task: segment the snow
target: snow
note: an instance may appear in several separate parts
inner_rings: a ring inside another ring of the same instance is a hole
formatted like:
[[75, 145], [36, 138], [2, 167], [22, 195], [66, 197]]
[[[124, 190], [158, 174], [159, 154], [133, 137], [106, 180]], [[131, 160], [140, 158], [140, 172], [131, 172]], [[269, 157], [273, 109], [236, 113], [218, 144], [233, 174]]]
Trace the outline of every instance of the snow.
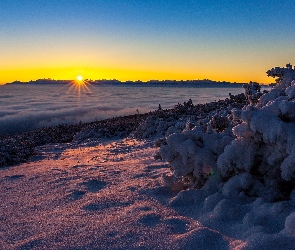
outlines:
[[258, 197], [245, 196], [255, 181], [246, 173], [235, 176], [219, 188], [220, 180], [211, 178], [202, 189], [193, 189], [179, 190], [171, 188], [173, 182], [164, 181], [172, 174], [164, 161], [155, 161], [153, 157], [156, 152], [154, 145], [156, 139], [141, 140], [127, 138], [117, 140], [90, 142], [82, 145], [69, 143], [49, 144], [37, 148], [36, 153], [30, 162], [11, 167], [1, 168], [1, 223], [0, 246], [5, 249], [177, 249], [294, 249], [294, 201], [268, 202]]
[[[97, 125], [83, 127], [69, 142], [53, 142], [35, 147], [35, 154], [25, 162], [13, 166], [0, 168], [1, 201], [0, 249], [229, 249], [233, 250], [264, 249], [294, 249], [295, 241], [295, 150], [294, 71], [290, 64], [285, 68], [276, 68], [267, 73], [272, 76], [280, 76], [280, 82], [268, 93], [258, 94], [260, 89], [254, 82], [245, 87], [248, 104], [237, 105], [241, 97], [231, 96], [231, 100], [212, 103], [202, 106], [195, 106], [189, 101], [183, 105], [178, 104], [173, 111], [159, 109], [148, 116], [127, 138], [122, 130], [105, 130]], [[101, 136], [104, 132], [107, 136]]]
[[[178, 194], [163, 184], [162, 175], [169, 175], [170, 171], [163, 162], [155, 162], [153, 156], [156, 150], [153, 145], [154, 141], [147, 141], [131, 139], [121, 139], [114, 141], [104, 141], [94, 144], [80, 146], [69, 144], [49, 144], [37, 148], [35, 156], [28, 162], [13, 167], [1, 168], [1, 224], [0, 245], [2, 249], [155, 249], [181, 249], [185, 247], [192, 249], [228, 249], [230, 245], [242, 244], [240, 240], [235, 239], [212, 227], [204, 225], [197, 219], [181, 211], [187, 206], [194, 206], [194, 202], [204, 202], [205, 195], [196, 196], [192, 201], [189, 192], [196, 194], [197, 190], [183, 191]], [[174, 200], [179, 199], [181, 193], [185, 194], [176, 210]]]

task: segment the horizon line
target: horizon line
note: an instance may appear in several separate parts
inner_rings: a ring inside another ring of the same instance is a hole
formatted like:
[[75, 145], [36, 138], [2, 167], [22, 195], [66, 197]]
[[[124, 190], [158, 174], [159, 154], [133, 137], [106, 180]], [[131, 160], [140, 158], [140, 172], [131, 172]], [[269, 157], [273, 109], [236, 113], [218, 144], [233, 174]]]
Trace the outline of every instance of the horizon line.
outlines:
[[[235, 82], [237, 81], [232, 82], [223, 80], [218, 81], [205, 78], [203, 79], [185, 79], [187, 80], [181, 79], [183, 80], [169, 79], [161, 80], [155, 79], [145, 80], [147, 81], [141, 80], [126, 80], [124, 81], [115, 78], [111, 79], [98, 79], [92, 80], [94, 79], [88, 79], [82, 80], [83, 82], [88, 83], [94, 83], [99, 81], [112, 82], [110, 81], [121, 83], [155, 83], [160, 82], [158, 83], [171, 82], [184, 82], [203, 81], [220, 83], [241, 84], [245, 84], [248, 82]], [[42, 82], [44, 83], [52, 81], [53, 82], [74, 82], [78, 80], [74, 79], [62, 79], [44, 78], [40, 78], [40, 79], [25, 81], [16, 80], [12, 82], [8, 82], [3, 84], [3, 85], [10, 84], [22, 84]], [[269, 83], [258, 83], [260, 84], [269, 85]]]

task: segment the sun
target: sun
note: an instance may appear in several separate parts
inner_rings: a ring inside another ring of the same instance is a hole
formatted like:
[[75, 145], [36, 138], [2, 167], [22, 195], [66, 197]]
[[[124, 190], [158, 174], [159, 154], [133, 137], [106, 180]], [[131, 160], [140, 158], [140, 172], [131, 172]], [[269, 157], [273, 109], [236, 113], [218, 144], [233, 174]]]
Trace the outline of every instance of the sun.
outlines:
[[75, 78], [80, 82], [83, 80], [83, 76], [79, 75]]
[[92, 94], [92, 93], [89, 87], [91, 86], [91, 80], [85, 79], [84, 78], [81, 73], [77, 73], [75, 79], [74, 79], [68, 83], [70, 86], [68, 91], [66, 92], [70, 92], [73, 90], [77, 93], [78, 101], [78, 107], [80, 107], [80, 104], [82, 100], [83, 97], [83, 99], [85, 98], [85, 94]]

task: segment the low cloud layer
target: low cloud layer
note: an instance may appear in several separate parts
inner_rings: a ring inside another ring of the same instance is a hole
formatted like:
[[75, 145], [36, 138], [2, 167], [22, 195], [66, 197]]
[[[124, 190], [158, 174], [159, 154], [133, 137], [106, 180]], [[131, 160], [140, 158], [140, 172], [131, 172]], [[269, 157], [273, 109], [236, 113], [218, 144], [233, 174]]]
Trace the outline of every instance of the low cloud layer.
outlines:
[[203, 103], [225, 98], [227, 97], [229, 92], [242, 92], [240, 88], [233, 89], [214, 89], [184, 88], [154, 87], [126, 87], [122, 86], [118, 87], [107, 86], [101, 87], [92, 87], [88, 90], [78, 92], [65, 86], [43, 86], [39, 85], [29, 86], [2, 86], [0, 94], [0, 135], [9, 134], [13, 134], [36, 129], [45, 126], [55, 126], [61, 124], [75, 124], [80, 122], [89, 122], [119, 116], [136, 114], [137, 110], [142, 113], [157, 109], [159, 104], [164, 108], [171, 108], [179, 102], [184, 102], [191, 98], [194, 103]]
[[[13, 134], [27, 131], [36, 129], [42, 127], [55, 126], [61, 124], [75, 124], [80, 122], [89, 122], [108, 118], [122, 115], [126, 115], [135, 114], [136, 110], [128, 108], [118, 109], [109, 108], [103, 107], [105, 108], [75, 108], [66, 110], [58, 111], [43, 111], [35, 112], [31, 110], [27, 110], [24, 112], [20, 112], [16, 114], [6, 115], [0, 114], [0, 134]], [[143, 112], [148, 112], [147, 108], [146, 110]]]

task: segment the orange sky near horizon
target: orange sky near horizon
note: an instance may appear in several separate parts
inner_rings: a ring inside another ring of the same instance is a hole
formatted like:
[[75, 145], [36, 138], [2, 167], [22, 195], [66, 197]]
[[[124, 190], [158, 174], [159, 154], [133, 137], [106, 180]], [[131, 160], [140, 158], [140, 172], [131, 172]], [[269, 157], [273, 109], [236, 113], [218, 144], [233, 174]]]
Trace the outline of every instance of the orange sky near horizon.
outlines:
[[16, 81], [27, 81], [48, 78], [59, 80], [68, 80], [75, 79], [77, 75], [81, 75], [86, 79], [116, 79], [121, 81], [132, 80], [187, 80], [208, 79], [216, 81], [273, 83], [274, 79], [266, 76], [266, 71], [276, 66], [284, 67], [288, 63], [294, 64], [295, 45], [294, 20], [295, 3], [291, 2], [280, 3], [280, 13], [275, 4], [262, 1], [256, 2], [238, 0], [226, 2], [217, 0], [183, 1], [178, 0], [164, 1], [123, 1], [119, 0], [105, 1], [83, 1], [69, 0], [61, 1], [53, 0], [49, 2], [44, 0], [32, 1], [13, 0], [15, 1], [0, 1], [0, 42], [1, 46], [0, 75], [0, 84]]
[[[143, 81], [154, 80], [196, 80], [209, 79], [215, 81], [227, 81], [232, 82], [245, 83], [251, 81], [246, 77], [242, 78], [231, 76], [226, 77], [226, 75], [215, 75], [211, 73], [209, 74], [204, 73], [199, 75], [179, 72], [161, 72], [128, 70], [112, 69], [85, 69], [81, 70], [69, 69], [56, 69], [42, 69], [4, 70], [0, 70], [1, 80], [0, 84], [10, 83], [14, 81], [18, 81], [27, 82], [31, 80], [43, 79], [66, 80], [73, 80], [79, 75], [83, 76], [84, 79], [98, 80], [103, 79], [116, 79], [122, 81], [129, 81], [127, 80], [135, 81], [139, 80]], [[273, 83], [275, 79], [266, 77], [256, 78], [259, 83]], [[207, 76], [211, 76], [210, 78]]]
[[257, 74], [252, 74], [251, 77], [244, 72], [237, 74], [232, 74], [231, 71], [227, 72], [217, 69], [213, 71], [209, 69], [204, 69], [198, 73], [191, 72], [187, 70], [170, 71], [163, 69], [162, 71], [154, 69], [148, 70], [141, 69], [99, 68], [88, 68], [84, 67], [68, 68], [35, 68], [13, 69], [0, 69], [0, 73], [1, 77], [0, 84], [11, 83], [9, 82], [18, 81], [27, 82], [31, 80], [44, 79], [50, 78], [56, 80], [74, 80], [79, 74], [85, 79], [97, 80], [102, 79], [116, 79], [122, 81], [127, 81], [129, 80], [134, 81], [139, 80], [143, 81], [154, 80], [196, 80], [209, 79], [215, 81], [225, 81], [243, 83], [249, 82], [250, 80], [259, 82], [260, 83], [273, 83], [275, 79], [262, 75], [257, 72], [252, 72]]

